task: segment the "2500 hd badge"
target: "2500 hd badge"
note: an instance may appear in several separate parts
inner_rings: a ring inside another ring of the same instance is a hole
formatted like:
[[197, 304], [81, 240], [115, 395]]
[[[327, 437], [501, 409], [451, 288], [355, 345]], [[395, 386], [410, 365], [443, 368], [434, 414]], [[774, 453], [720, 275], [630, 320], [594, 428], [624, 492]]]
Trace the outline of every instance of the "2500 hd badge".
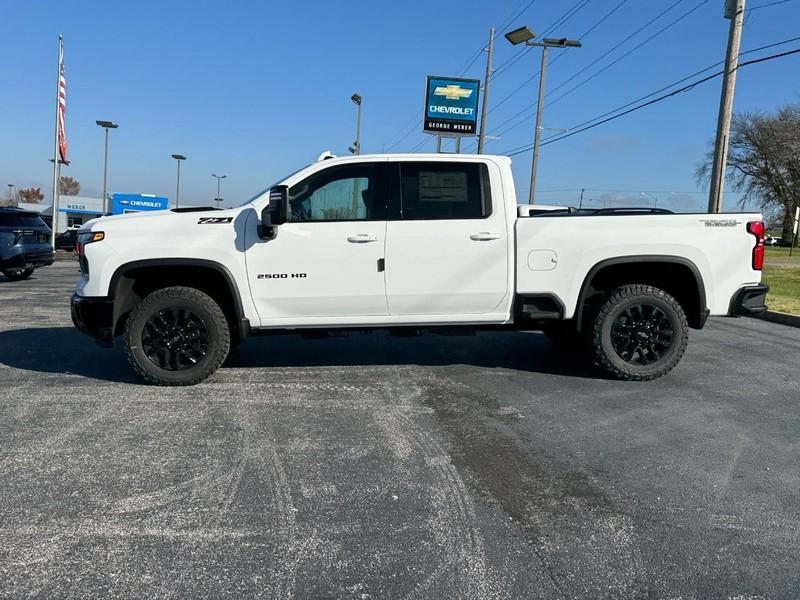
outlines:
[[268, 273], [264, 274], [257, 274], [257, 279], [277, 279], [300, 278], [306, 278], [308, 274], [304, 273]]

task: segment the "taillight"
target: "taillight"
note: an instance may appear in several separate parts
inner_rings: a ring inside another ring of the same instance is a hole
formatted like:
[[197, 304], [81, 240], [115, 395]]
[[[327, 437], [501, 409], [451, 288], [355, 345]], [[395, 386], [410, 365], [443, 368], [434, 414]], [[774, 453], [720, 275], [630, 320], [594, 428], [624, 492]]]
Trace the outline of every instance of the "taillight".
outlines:
[[759, 221], [760, 222], [749, 222], [747, 225], [747, 231], [756, 237], [756, 244], [752, 251], [752, 268], [755, 270], [762, 270], [764, 261], [765, 247], [764, 241], [765, 239], [765, 226], [763, 222]]

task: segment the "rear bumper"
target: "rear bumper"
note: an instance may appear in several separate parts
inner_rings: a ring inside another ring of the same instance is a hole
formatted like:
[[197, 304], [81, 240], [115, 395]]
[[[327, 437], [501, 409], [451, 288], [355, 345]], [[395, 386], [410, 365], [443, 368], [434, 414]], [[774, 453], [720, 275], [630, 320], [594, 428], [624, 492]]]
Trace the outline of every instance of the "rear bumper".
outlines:
[[106, 297], [87, 297], [73, 294], [71, 301], [71, 313], [73, 324], [82, 332], [95, 338], [99, 343], [111, 343], [113, 338], [113, 299]]
[[765, 284], [759, 284], [754, 286], [749, 286], [741, 288], [735, 293], [731, 299], [729, 311], [729, 315], [736, 316], [757, 316], [767, 311], [766, 298], [769, 286]]
[[49, 246], [47, 250], [40, 250], [16, 253], [6, 257], [0, 261], [0, 267], [7, 269], [12, 269], [23, 268], [27, 265], [32, 265], [35, 267], [39, 267], [51, 265], [54, 261], [54, 252]]

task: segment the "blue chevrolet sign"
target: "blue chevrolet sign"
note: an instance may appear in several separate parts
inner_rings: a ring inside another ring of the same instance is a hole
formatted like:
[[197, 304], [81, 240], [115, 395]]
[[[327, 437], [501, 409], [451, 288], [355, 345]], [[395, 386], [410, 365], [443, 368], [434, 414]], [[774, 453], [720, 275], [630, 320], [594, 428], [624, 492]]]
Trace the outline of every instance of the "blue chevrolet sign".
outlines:
[[114, 193], [112, 196], [112, 214], [122, 214], [132, 212], [159, 210], [169, 209], [169, 204], [168, 199], [164, 197], [158, 197], [154, 195], [142, 194], [124, 194]]
[[427, 81], [423, 131], [430, 133], [457, 135], [474, 135], [477, 130], [478, 102], [480, 86], [480, 80], [428, 76]]

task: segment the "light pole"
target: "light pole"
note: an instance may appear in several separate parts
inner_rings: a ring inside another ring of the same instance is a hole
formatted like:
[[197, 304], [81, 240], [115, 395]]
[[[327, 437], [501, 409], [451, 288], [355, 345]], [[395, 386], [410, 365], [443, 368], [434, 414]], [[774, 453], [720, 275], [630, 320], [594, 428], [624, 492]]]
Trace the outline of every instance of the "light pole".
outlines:
[[564, 38], [546, 38], [539, 42], [532, 41], [537, 35], [525, 25], [515, 30], [505, 34], [506, 39], [513, 45], [523, 43], [528, 46], [542, 47], [542, 54], [539, 83], [536, 119], [529, 196], [529, 204], [533, 204], [535, 200], [535, 190], [538, 159], [541, 131], [541, 122], [543, 109], [544, 93], [547, 68], [547, 60], [548, 48], [559, 48], [582, 47], [581, 41]]
[[181, 161], [186, 160], [186, 156], [178, 154], [171, 154], [172, 158], [176, 160], [177, 164], [177, 172], [176, 191], [176, 195], [175, 208], [177, 209], [179, 206], [179, 201], [180, 179], [180, 167]]
[[215, 199], [214, 199], [217, 204], [217, 208], [219, 209], [222, 199], [220, 190], [221, 188], [221, 180], [227, 177], [227, 175], [217, 175], [212, 173], [212, 177], [217, 178], [217, 195]]
[[361, 116], [362, 97], [358, 93], [354, 93], [351, 97], [351, 101], [357, 106], [356, 125], [356, 137], [354, 143], [348, 149], [351, 153], [356, 155], [360, 154], [361, 149], [360, 140]]
[[97, 120], [96, 124], [105, 130], [104, 161], [103, 184], [103, 199], [102, 206], [104, 215], [108, 213], [107, 204], [107, 177], [108, 155], [108, 133], [109, 129], [114, 129], [119, 126], [111, 121]]

